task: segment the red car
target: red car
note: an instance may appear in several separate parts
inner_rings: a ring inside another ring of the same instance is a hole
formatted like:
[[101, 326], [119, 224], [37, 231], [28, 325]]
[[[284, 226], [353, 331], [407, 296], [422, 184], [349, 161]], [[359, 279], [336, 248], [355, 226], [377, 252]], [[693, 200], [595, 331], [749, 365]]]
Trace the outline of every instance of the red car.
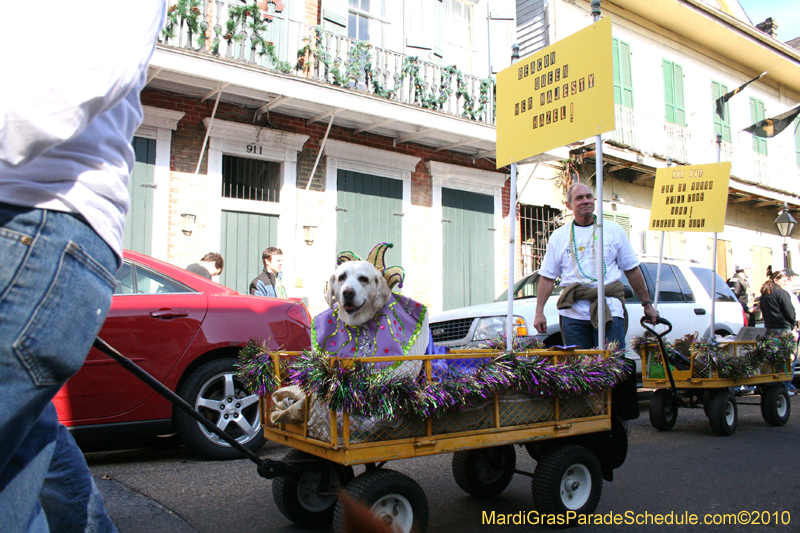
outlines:
[[[305, 306], [299, 301], [244, 295], [180, 268], [139, 253], [125, 251], [123, 265], [117, 274], [117, 284], [110, 311], [99, 336], [195, 407], [214, 423], [250, 449], [257, 450], [265, 441], [260, 427], [258, 397], [244, 392], [234, 369], [239, 350], [251, 339], [263, 339], [272, 349], [301, 350], [310, 348], [310, 316]], [[110, 358], [93, 348], [81, 370], [68, 381], [54, 399], [60, 419], [74, 434], [94, 432], [131, 432], [141, 435], [156, 435], [176, 432], [191, 450], [207, 457], [220, 459], [238, 457], [239, 453], [166, 400]]]

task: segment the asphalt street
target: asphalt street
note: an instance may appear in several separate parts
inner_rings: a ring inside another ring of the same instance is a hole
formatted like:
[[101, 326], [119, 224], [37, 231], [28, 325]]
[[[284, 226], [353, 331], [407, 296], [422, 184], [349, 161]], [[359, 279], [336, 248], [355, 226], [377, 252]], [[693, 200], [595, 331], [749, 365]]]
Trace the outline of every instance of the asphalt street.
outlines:
[[[647, 402], [640, 403], [641, 417], [631, 422], [628, 458], [611, 483], [605, 482], [596, 513], [641, 521], [647, 518], [644, 513], [679, 516], [695, 513], [701, 521], [705, 515], [748, 513], [750, 525], [679, 525], [629, 524], [580, 526], [580, 532], [721, 531], [800, 531], [800, 478], [797, 474], [798, 444], [800, 437], [800, 397], [791, 398], [795, 415], [784, 427], [771, 427], [763, 421], [758, 405], [742, 405], [759, 401], [757, 396], [739, 398], [739, 426], [732, 437], [714, 436], [702, 409], [681, 410], [674, 430], [662, 433], [650, 427]], [[260, 478], [253, 463], [245, 460], [214, 462], [196, 460], [182, 447], [137, 448], [121, 438], [110, 442], [82, 442], [90, 467], [105, 498], [110, 513], [121, 533], [268, 533], [330, 530], [300, 530], [280, 514], [271, 498], [271, 481]], [[464, 494], [452, 480], [450, 454], [425, 458], [397, 461], [386, 465], [412, 477], [425, 489], [430, 505], [430, 532], [476, 532], [518, 530], [552, 530], [551, 526], [482, 524], [483, 513], [524, 514], [532, 509], [530, 478], [517, 474], [504, 494], [488, 502]], [[532, 472], [536, 464], [522, 448], [517, 448], [517, 469]], [[281, 458], [288, 449], [269, 443], [260, 451], [263, 457]], [[776, 519], [790, 522], [776, 525]], [[357, 476], [364, 467], [356, 467]]]

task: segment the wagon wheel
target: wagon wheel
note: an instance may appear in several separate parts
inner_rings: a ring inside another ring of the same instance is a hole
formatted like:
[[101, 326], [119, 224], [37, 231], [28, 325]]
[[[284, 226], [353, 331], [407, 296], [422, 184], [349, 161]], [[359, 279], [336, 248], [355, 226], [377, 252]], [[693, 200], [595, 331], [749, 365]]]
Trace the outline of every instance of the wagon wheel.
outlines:
[[[413, 529], [422, 533], [427, 530], [429, 511], [427, 499], [423, 490], [414, 480], [405, 475], [395, 471], [383, 469], [376, 469], [361, 474], [346, 486], [345, 491], [350, 497], [367, 505], [373, 514], [382, 520], [385, 524], [399, 533], [408, 533]], [[333, 529], [334, 533], [345, 533], [344, 509], [340, 501], [335, 507]]]
[[[291, 469], [286, 477], [275, 478], [272, 483], [273, 499], [280, 512], [295, 524], [302, 527], [316, 527], [328, 525], [333, 519], [337, 499], [336, 490], [348, 483], [354, 478], [352, 467], [326, 467], [324, 462], [319, 460], [320, 468]], [[298, 450], [290, 450], [283, 459], [290, 464], [302, 459], [313, 459], [314, 457]]]
[[579, 515], [591, 514], [597, 508], [602, 492], [602, 477], [600, 464], [596, 456], [589, 449], [576, 445], [566, 445], [552, 450], [541, 458], [536, 467], [532, 481], [532, 494], [534, 507], [539, 513], [563, 515], [571, 510]]
[[788, 422], [791, 412], [791, 403], [786, 388], [783, 384], [777, 384], [766, 388], [761, 399], [761, 411], [763, 419], [769, 424], [775, 426], [783, 426]]
[[489, 499], [499, 495], [507, 488], [514, 474], [516, 463], [516, 455], [513, 445], [506, 445], [497, 447], [469, 450], [454, 453], [452, 463], [453, 475], [458, 486], [467, 493], [479, 498]]
[[719, 436], [730, 436], [735, 432], [737, 424], [738, 412], [735, 398], [728, 389], [721, 389], [712, 394], [708, 409], [709, 420], [712, 431]]
[[660, 389], [654, 392], [650, 400], [649, 413], [651, 424], [654, 428], [664, 432], [672, 429], [676, 423], [678, 412], [678, 407], [677, 402], [672, 390], [668, 389]]

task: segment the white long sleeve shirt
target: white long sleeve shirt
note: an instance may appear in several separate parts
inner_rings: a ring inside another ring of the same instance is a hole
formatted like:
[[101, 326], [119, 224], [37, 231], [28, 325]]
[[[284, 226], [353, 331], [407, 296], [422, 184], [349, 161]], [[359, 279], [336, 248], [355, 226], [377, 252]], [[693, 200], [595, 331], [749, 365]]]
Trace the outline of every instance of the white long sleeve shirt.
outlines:
[[56, 32], [46, 37], [31, 33], [29, 25], [22, 22], [30, 19], [30, 6], [17, 1], [5, 5], [1, 29], [4, 53], [0, 55], [0, 69], [5, 80], [0, 86], [0, 202], [23, 206], [80, 214], [120, 257], [124, 224], [129, 204], [127, 185], [135, 159], [130, 140], [144, 117], [138, 95], [146, 83], [147, 67], [164, 19], [165, 5], [164, 0], [139, 0], [134, 3], [93, 0], [66, 3], [52, 0], [37, 3], [37, 12], [50, 14], [50, 28]]

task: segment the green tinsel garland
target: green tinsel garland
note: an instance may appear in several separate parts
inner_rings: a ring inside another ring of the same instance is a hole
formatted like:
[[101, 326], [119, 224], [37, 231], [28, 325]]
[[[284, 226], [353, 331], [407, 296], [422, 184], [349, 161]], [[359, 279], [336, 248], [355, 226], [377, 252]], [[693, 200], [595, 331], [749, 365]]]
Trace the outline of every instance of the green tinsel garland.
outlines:
[[[360, 417], [390, 419], [400, 416], [412, 416], [421, 419], [440, 416], [446, 412], [462, 410], [477, 402], [483, 401], [502, 391], [511, 390], [543, 398], [568, 397], [599, 393], [612, 387], [625, 378], [625, 365], [620, 351], [615, 349], [610, 357], [583, 355], [567, 357], [555, 364], [549, 357], [519, 355], [508, 353], [469, 360], [464, 360], [442, 359], [437, 362], [446, 368], [432, 383], [426, 383], [421, 374], [405, 375], [392, 366], [382, 367], [357, 360], [347, 367], [332, 365], [329, 357], [307, 351], [287, 363], [280, 375], [288, 376], [288, 382], [299, 386], [308, 394], [313, 394], [331, 409]], [[265, 345], [251, 342], [240, 353], [239, 374], [249, 392], [264, 395], [274, 392], [280, 385], [274, 377], [274, 367]]]
[[[692, 342], [694, 357], [694, 374], [717, 373], [721, 378], [732, 379], [740, 379], [762, 374], [765, 365], [770, 364], [775, 366], [774, 372], [787, 372], [788, 363], [795, 344], [792, 334], [787, 333], [779, 336], [763, 336], [757, 339], [752, 347], [741, 346], [736, 354], [726, 345], [715, 342], [697, 341]], [[646, 334], [632, 338], [631, 345], [639, 353], [643, 347], [653, 364], [662, 365], [661, 351], [652, 336]], [[665, 349], [669, 352], [676, 351], [671, 343], [664, 339]]]

